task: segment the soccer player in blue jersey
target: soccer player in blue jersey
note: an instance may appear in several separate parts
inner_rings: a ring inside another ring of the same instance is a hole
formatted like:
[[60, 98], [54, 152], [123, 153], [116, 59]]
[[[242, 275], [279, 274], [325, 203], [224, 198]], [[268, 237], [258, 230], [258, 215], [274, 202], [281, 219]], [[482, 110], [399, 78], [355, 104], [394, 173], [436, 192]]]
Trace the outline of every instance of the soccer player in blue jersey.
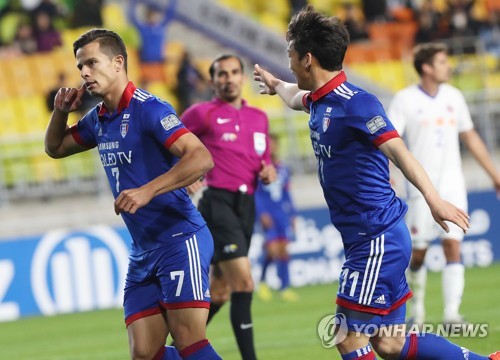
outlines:
[[[182, 125], [171, 105], [143, 90], [137, 88], [128, 80], [126, 47], [118, 34], [105, 29], [91, 29], [72, 44], [77, 65], [84, 83], [80, 88], [61, 88], [55, 97], [54, 108], [45, 136], [46, 153], [53, 158], [61, 158], [97, 147], [115, 200], [115, 213], [121, 215], [132, 237], [131, 249], [124, 293], [124, 311], [132, 359], [220, 359], [206, 338], [206, 324], [210, 299], [208, 276], [209, 265], [213, 254], [213, 239], [203, 219], [192, 203], [184, 189], [213, 167], [211, 155], [203, 144]], [[84, 91], [103, 100], [73, 126], [67, 126], [68, 114], [78, 109]], [[177, 350], [163, 346], [169, 333], [174, 337]]]
[[[403, 219], [407, 207], [395, 194], [390, 185], [388, 159], [401, 169], [406, 178], [423, 194], [435, 220], [448, 232], [447, 221], [451, 221], [466, 231], [470, 225], [467, 214], [453, 205], [441, 199], [421, 166], [410, 153], [387, 117], [381, 104], [375, 96], [348, 82], [341, 67], [349, 40], [348, 31], [337, 17], [327, 17], [308, 6], [292, 18], [287, 31], [289, 64], [298, 84], [283, 82], [256, 64], [253, 77], [262, 87], [261, 94], [278, 94], [289, 107], [310, 113], [309, 127], [313, 149], [318, 161], [318, 175], [330, 212], [331, 220], [342, 236], [346, 258], [339, 280], [337, 299], [337, 317], [345, 318], [348, 331], [345, 340], [336, 345], [343, 359], [375, 359], [374, 349], [383, 359], [487, 359], [431, 333], [419, 334], [405, 334], [406, 300], [412, 296], [405, 277], [411, 254], [411, 238]], [[366, 332], [361, 330], [365, 325], [385, 327], [383, 332]], [[500, 359], [500, 352], [490, 355], [490, 359]]]
[[272, 299], [272, 293], [265, 281], [268, 266], [273, 262], [276, 266], [277, 274], [280, 281], [280, 295], [283, 300], [288, 301], [298, 301], [298, 294], [290, 288], [288, 243], [292, 239], [294, 231], [296, 214], [295, 209], [290, 192], [290, 179], [291, 175], [289, 167], [280, 161], [278, 153], [278, 138], [276, 134], [270, 134], [270, 139], [269, 143], [271, 152], [271, 157], [273, 164], [276, 169], [277, 177], [275, 181], [269, 184], [265, 184], [260, 180], [255, 193], [256, 214], [257, 222], [263, 231], [264, 239], [264, 258], [263, 262], [260, 282], [257, 295], [263, 300], [268, 301]]

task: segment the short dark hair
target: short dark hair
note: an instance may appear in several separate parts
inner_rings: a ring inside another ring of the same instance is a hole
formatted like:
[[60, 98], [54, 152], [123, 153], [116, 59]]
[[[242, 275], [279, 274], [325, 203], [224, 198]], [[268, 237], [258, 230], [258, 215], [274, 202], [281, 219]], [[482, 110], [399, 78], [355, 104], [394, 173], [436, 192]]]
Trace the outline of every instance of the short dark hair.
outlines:
[[342, 69], [342, 65], [349, 42], [349, 34], [346, 27], [338, 17], [329, 17], [321, 13], [315, 11], [313, 6], [309, 5], [298, 12], [290, 21], [286, 35], [286, 40], [289, 42], [293, 41], [293, 48], [298, 54], [301, 60], [307, 53], [311, 53], [319, 62], [322, 68], [329, 71], [336, 71]]
[[103, 53], [107, 54], [110, 59], [118, 55], [122, 55], [124, 58], [124, 67], [127, 72], [127, 67], [128, 61], [126, 47], [121, 37], [116, 33], [110, 30], [104, 29], [91, 29], [80, 36], [73, 44], [73, 51], [75, 56], [78, 49], [82, 48], [92, 42], [97, 41]]
[[443, 52], [448, 53], [448, 48], [446, 44], [437, 42], [432, 43], [423, 43], [416, 46], [413, 51], [413, 64], [415, 69], [419, 75], [423, 75], [423, 64], [432, 64], [435, 54]]
[[234, 58], [238, 60], [240, 64], [241, 69], [242, 73], [244, 70], [244, 66], [243, 62], [241, 58], [235, 55], [231, 54], [225, 54], [218, 56], [211, 64], [209, 70], [210, 78], [213, 79], [215, 74], [215, 64], [220, 61], [226, 60], [232, 58]]

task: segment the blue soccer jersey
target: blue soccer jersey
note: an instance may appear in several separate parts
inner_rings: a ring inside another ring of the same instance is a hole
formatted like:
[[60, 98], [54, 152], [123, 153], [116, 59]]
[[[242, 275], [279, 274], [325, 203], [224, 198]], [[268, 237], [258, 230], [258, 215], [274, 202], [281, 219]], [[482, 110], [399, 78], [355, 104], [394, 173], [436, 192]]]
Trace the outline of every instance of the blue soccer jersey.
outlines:
[[[188, 132], [176, 115], [172, 106], [143, 90], [136, 88], [131, 81], [125, 90], [117, 110], [109, 115], [102, 103], [97, 106], [88, 113], [71, 129], [74, 138], [80, 145], [90, 148], [98, 146], [101, 161], [109, 181], [112, 192], [115, 198], [125, 189], [138, 188], [170, 170], [179, 160], [167, 150], [179, 137]], [[149, 204], [141, 208], [134, 214], [123, 212], [122, 216], [132, 237], [131, 255], [139, 255], [150, 250], [175, 242], [184, 241], [187, 236], [204, 226], [205, 222], [188, 196], [186, 190], [182, 188], [154, 197]]]
[[399, 135], [387, 117], [381, 104], [375, 96], [347, 82], [345, 74], [342, 72], [315, 92], [304, 97], [304, 104], [310, 111], [309, 127], [312, 144], [318, 163], [318, 175], [330, 212], [331, 221], [340, 232], [345, 243], [364, 241], [368, 238], [374, 238], [396, 225], [403, 218], [407, 208], [406, 204], [396, 196], [389, 182], [389, 159], [377, 148], [384, 142]]
[[273, 227], [265, 230], [265, 237], [266, 241], [270, 241], [279, 239], [284, 240], [290, 238], [291, 217], [295, 216], [295, 211], [289, 190], [290, 182], [290, 171], [288, 167], [280, 163], [274, 163], [277, 173], [277, 177], [275, 181], [267, 185], [259, 181], [255, 194], [256, 214], [258, 220], [262, 214], [267, 214], [273, 219]]

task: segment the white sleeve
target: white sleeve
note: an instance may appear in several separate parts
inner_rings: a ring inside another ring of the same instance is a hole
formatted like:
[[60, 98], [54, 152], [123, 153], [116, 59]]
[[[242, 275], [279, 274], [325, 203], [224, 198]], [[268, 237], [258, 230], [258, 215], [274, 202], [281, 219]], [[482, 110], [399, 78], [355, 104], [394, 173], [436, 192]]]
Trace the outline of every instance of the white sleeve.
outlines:
[[457, 118], [458, 132], [464, 132], [473, 129], [474, 127], [469, 109], [465, 99], [462, 93], [457, 89]]
[[395, 128], [398, 132], [401, 137], [405, 131], [406, 123], [406, 119], [404, 109], [403, 96], [401, 96], [401, 93], [397, 93], [390, 103], [387, 113], [389, 119]]

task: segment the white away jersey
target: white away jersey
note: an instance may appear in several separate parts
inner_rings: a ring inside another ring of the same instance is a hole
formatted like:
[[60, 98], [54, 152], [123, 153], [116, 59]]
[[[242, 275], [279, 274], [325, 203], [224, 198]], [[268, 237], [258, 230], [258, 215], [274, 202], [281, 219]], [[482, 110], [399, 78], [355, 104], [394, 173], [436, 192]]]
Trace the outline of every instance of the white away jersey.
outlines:
[[[388, 113], [389, 118], [399, 133], [404, 138], [408, 148], [422, 165], [428, 174], [437, 190], [441, 193], [446, 189], [453, 188], [459, 190], [465, 189], [465, 182], [462, 170], [459, 143], [459, 133], [473, 128], [471, 116], [464, 98], [459, 90], [448, 84], [441, 84], [435, 97], [428, 96], [419, 85], [414, 85], [404, 89], [396, 94], [390, 105]], [[408, 197], [416, 196], [418, 191], [415, 187], [410, 186]]]

